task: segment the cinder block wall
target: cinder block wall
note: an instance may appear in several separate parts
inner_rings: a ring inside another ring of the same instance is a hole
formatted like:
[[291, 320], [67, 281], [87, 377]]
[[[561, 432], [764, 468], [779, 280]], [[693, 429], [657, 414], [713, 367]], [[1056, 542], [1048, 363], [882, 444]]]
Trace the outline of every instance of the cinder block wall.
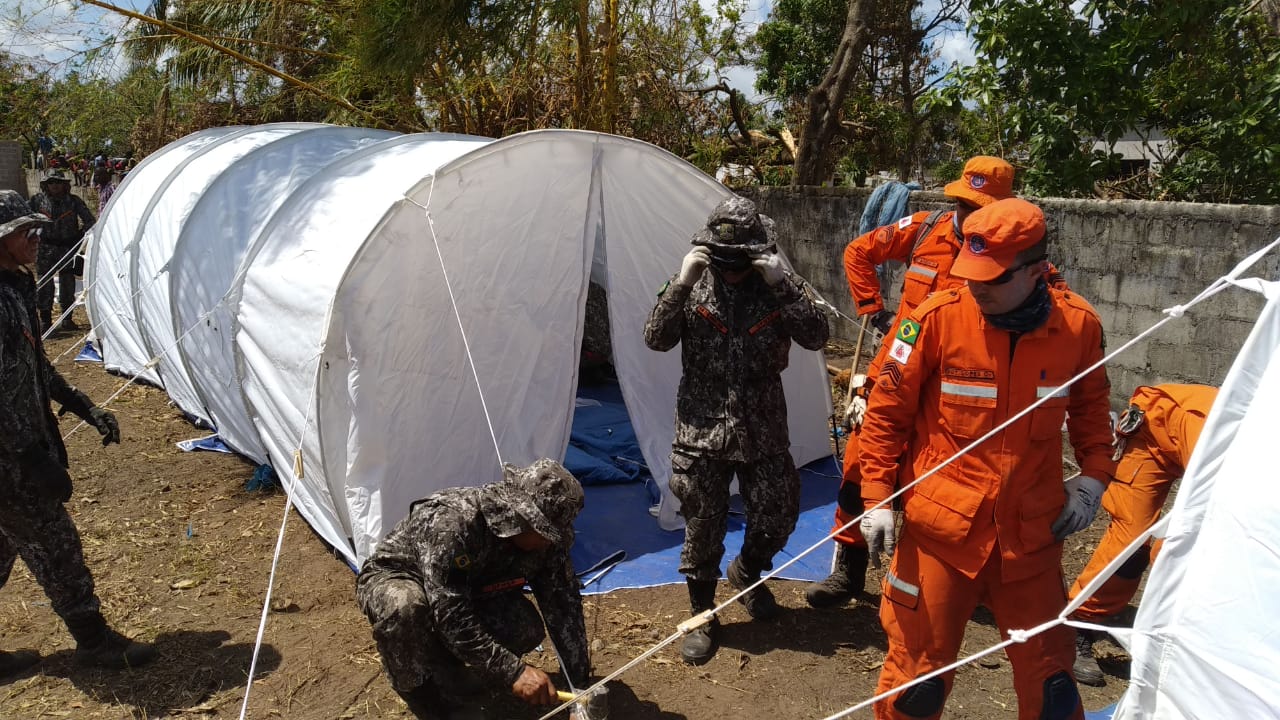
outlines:
[[[1162, 310], [1185, 303], [1251, 253], [1280, 237], [1280, 206], [1232, 206], [1211, 204], [1053, 199], [1034, 199], [1046, 212], [1053, 234], [1049, 258], [1062, 269], [1069, 284], [1097, 307], [1103, 321], [1109, 348], [1117, 348], [1166, 316]], [[1169, 382], [1221, 383], [1264, 301], [1259, 294], [1233, 287], [1199, 305], [1115, 359], [1108, 368], [1113, 387], [1113, 401], [1119, 405], [1136, 385]], [[777, 222], [781, 243], [796, 268], [833, 304], [852, 317], [854, 313], [843, 271], [842, 251], [851, 238], [870, 191], [865, 189], [768, 187], [747, 192]], [[1244, 275], [1280, 281], [1280, 252], [1277, 248]], [[911, 212], [950, 206], [942, 194], [918, 192], [911, 195]], [[832, 322], [834, 336], [849, 339], [856, 337], [857, 327], [843, 321]], [[903, 268], [891, 268], [890, 302], [896, 302]]]
[[0, 189], [16, 190], [26, 199], [29, 192], [25, 173], [22, 166], [22, 148], [19, 142], [13, 141], [0, 141]]

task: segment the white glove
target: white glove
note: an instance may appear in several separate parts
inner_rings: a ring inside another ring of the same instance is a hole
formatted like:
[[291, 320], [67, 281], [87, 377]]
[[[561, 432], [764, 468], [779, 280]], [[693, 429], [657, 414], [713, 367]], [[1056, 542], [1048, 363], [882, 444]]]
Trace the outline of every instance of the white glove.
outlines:
[[776, 285], [784, 279], [785, 275], [785, 269], [780, 256], [776, 253], [766, 253], [753, 259], [752, 263], [755, 268], [763, 277], [766, 283], [771, 286]]
[[698, 244], [684, 257], [676, 283], [691, 288], [699, 279], [710, 262], [711, 256], [709, 248]]
[[1105, 486], [1102, 482], [1089, 476], [1079, 475], [1066, 481], [1065, 486], [1067, 501], [1061, 513], [1050, 528], [1058, 541], [1089, 526], [1095, 518]]
[[868, 512], [862, 519], [860, 525], [860, 531], [867, 543], [873, 568], [881, 568], [880, 552], [892, 556], [896, 541], [896, 532], [894, 515], [892, 510], [887, 508], [878, 508]]
[[867, 399], [857, 394], [866, 382], [866, 374], [856, 374], [851, 377], [850, 382], [852, 389], [852, 394], [845, 411], [845, 423], [858, 430], [862, 424], [867, 408]]

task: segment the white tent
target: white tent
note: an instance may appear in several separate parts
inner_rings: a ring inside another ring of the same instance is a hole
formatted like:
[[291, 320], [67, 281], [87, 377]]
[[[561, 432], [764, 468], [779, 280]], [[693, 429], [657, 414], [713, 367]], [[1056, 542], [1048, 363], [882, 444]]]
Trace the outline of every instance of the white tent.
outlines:
[[1164, 529], [1166, 539], [1149, 577], [1129, 641], [1132, 658], [1130, 684], [1113, 717], [1117, 720], [1192, 720], [1198, 718], [1246, 718], [1260, 720], [1280, 718], [1280, 686], [1275, 672], [1280, 663], [1280, 614], [1276, 613], [1280, 572], [1280, 490], [1269, 450], [1280, 426], [1280, 284], [1249, 281], [1268, 295], [1268, 302], [1224, 382], [1190, 462]]
[[[572, 420], [588, 278], [607, 287], [616, 374], [646, 462], [665, 489], [680, 363], [678, 351], [656, 354], [643, 346], [642, 329], [657, 289], [678, 268], [693, 232], [729, 191], [685, 162], [645, 142], [579, 131], [537, 131], [499, 140], [430, 134], [390, 138], [372, 131], [292, 125], [203, 132], [169, 146], [135, 170], [96, 229], [87, 282], [91, 317], [103, 341], [109, 367], [179, 388], [174, 398], [186, 411], [212, 420], [232, 447], [276, 466], [304, 518], [350, 562], [359, 562], [417, 498], [442, 487], [487, 483], [500, 477], [499, 460], [517, 463], [564, 455]], [[794, 348], [785, 380], [794, 459], [803, 464], [829, 454], [830, 399], [822, 354]], [[674, 499], [667, 496], [660, 513], [666, 527], [676, 524]], [[307, 153], [321, 142], [346, 149]], [[158, 357], [160, 374], [147, 368]]]

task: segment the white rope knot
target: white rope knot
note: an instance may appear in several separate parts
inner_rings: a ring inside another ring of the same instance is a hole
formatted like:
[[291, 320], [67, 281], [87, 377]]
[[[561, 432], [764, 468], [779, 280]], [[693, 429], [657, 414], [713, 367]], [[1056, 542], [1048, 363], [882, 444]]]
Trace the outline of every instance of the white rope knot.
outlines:
[[1184, 305], [1176, 305], [1172, 307], [1164, 309], [1163, 312], [1167, 315], [1173, 318], [1181, 318], [1185, 313], [1188, 307]]
[[1009, 632], [1009, 639], [1014, 642], [1019, 643], [1025, 643], [1035, 634], [1027, 630], [1017, 629], [1011, 629]]

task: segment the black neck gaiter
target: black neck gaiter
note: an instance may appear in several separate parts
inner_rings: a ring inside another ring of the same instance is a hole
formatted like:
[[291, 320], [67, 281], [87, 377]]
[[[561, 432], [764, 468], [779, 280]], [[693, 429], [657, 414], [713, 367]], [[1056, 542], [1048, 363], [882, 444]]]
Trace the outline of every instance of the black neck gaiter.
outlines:
[[1034, 289], [1026, 300], [1015, 309], [1001, 314], [983, 314], [989, 323], [1000, 329], [1016, 333], [1024, 333], [1029, 332], [1043, 325], [1047, 321], [1051, 308], [1051, 298], [1047, 284], [1043, 278], [1039, 278]]

